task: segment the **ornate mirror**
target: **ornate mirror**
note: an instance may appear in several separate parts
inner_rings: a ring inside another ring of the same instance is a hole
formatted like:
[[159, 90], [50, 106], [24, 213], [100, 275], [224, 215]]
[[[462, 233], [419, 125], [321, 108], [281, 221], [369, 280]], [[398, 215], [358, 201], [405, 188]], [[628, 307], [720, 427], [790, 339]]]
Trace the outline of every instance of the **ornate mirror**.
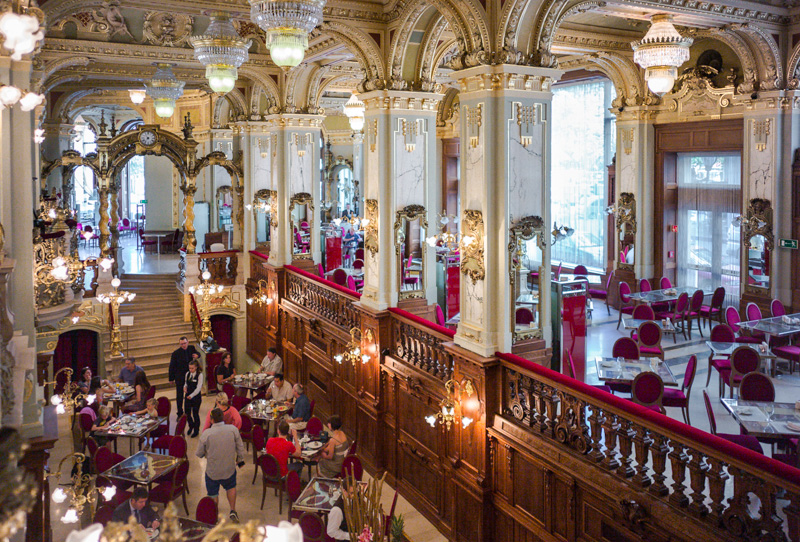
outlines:
[[290, 234], [290, 241], [293, 247], [293, 257], [296, 259], [312, 259], [311, 246], [312, 248], [313, 211], [314, 209], [312, 195], [304, 192], [293, 195], [290, 200], [290, 206], [289, 208], [292, 228]]
[[410, 205], [397, 212], [394, 227], [395, 247], [397, 256], [398, 270], [399, 299], [424, 298], [425, 254], [425, 243], [427, 224], [425, 208], [419, 205]]
[[623, 192], [620, 196], [617, 207], [616, 227], [619, 240], [619, 253], [618, 268], [621, 269], [633, 270], [635, 261], [635, 240], [637, 228], [635, 196], [631, 193]]
[[216, 191], [215, 202], [217, 211], [216, 222], [216, 231], [221, 232], [231, 232], [233, 229], [233, 219], [232, 215], [233, 201], [233, 193], [232, 186], [219, 186]]
[[543, 260], [543, 253], [548, 233], [541, 216], [528, 216], [519, 220], [509, 231], [509, 275], [512, 294], [515, 302], [511, 304], [511, 312], [510, 316], [514, 342], [530, 338], [542, 338], [542, 307], [539, 296], [542, 289], [541, 280], [544, 273]]
[[747, 215], [742, 221], [742, 237], [744, 245], [743, 257], [747, 275], [743, 277], [746, 291], [757, 294], [768, 294], [770, 286], [771, 256], [774, 244], [772, 225], [772, 212], [770, 200], [756, 198], [751, 200], [747, 210]]
[[277, 213], [275, 208], [276, 194], [274, 191], [263, 189], [255, 193], [252, 206], [255, 223], [256, 250], [266, 254], [269, 252], [270, 233], [270, 226], [277, 226]]

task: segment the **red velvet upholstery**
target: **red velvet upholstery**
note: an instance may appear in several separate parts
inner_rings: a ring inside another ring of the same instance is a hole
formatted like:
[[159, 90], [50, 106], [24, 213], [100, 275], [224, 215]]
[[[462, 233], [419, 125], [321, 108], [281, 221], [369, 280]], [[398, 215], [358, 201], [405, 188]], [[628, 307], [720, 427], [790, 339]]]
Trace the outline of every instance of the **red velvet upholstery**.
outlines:
[[[719, 384], [720, 396], [723, 396], [722, 389], [723, 384], [720, 371], [725, 370], [730, 370], [730, 365], [729, 356], [725, 355], [714, 355], [712, 352], [709, 356], [708, 372], [706, 388], [710, 382], [712, 368], [717, 370], [719, 374]], [[731, 328], [725, 324], [718, 324], [711, 329], [710, 342], [726, 342], [730, 343], [735, 342], [735, 334]]]
[[533, 312], [529, 309], [523, 307], [521, 308], [517, 308], [515, 312], [515, 320], [516, 324], [524, 325], [528, 325], [534, 321], [534, 317]]
[[621, 322], [622, 314], [632, 314], [634, 308], [631, 302], [630, 294], [631, 292], [630, 286], [625, 282], [619, 282], [618, 288], [620, 304], [619, 317], [617, 327], [618, 330]]
[[186, 500], [186, 494], [187, 478], [189, 470], [189, 462], [185, 460], [171, 473], [173, 475], [171, 480], [160, 483], [150, 490], [149, 497], [151, 502], [159, 503], [165, 506], [170, 502], [181, 496], [186, 514], [189, 514], [188, 507]]
[[317, 437], [322, 433], [323, 429], [323, 424], [321, 420], [317, 416], [312, 416], [307, 423], [306, 428], [306, 433], [313, 437]]
[[757, 438], [749, 435], [731, 434], [721, 434], [717, 433], [715, 417], [709, 396], [707, 392], [703, 389], [703, 396], [712, 435], [733, 443], [757, 453], [763, 455], [763, 450], [760, 443]]
[[303, 487], [299, 475], [296, 471], [289, 470], [285, 478], [286, 490], [289, 502], [288, 513], [288, 520], [297, 519], [302, 515], [302, 511], [297, 510], [293, 510], [293, 504], [299, 497], [302, 492]]
[[725, 291], [724, 287], [717, 287], [713, 293], [710, 305], [702, 305], [700, 309], [700, 315], [707, 321], [709, 328], [712, 321], [718, 321], [719, 323], [723, 323], [723, 319], [722, 306], [724, 302], [725, 295]]
[[359, 458], [354, 455], [347, 455], [343, 462], [340, 477], [345, 478], [349, 477], [349, 473], [352, 473], [356, 480], [361, 481], [363, 476], [363, 467]]
[[435, 306], [435, 308], [436, 324], [440, 326], [444, 326], [446, 321], [445, 318], [444, 313], [440, 305], [437, 303]]
[[[759, 320], [763, 318], [761, 310], [755, 303], [749, 302], [746, 307], [746, 311], [747, 321]], [[765, 336], [763, 332], [751, 330], [749, 333], [750, 338], [759, 342], [759, 343], [765, 340]]]
[[322, 542], [325, 540], [326, 530], [324, 522], [316, 513], [306, 512], [299, 517], [299, 522], [303, 535], [304, 542]]
[[208, 496], [206, 496], [199, 501], [196, 510], [196, 521], [212, 525], [216, 525], [218, 518], [218, 510], [217, 505], [214, 499]]
[[652, 321], [649, 321], [641, 323], [637, 332], [637, 339], [640, 356], [654, 356], [664, 360], [664, 351], [661, 345], [662, 335], [662, 331], [658, 324]]
[[610, 315], [610, 307], [608, 302], [610, 287], [614, 274], [613, 270], [607, 277], [606, 286], [605, 290], [595, 289], [589, 289], [588, 292], [591, 299], [603, 299], [606, 305], [608, 314]]
[[640, 358], [639, 349], [637, 343], [630, 338], [626, 337], [621, 337], [615, 341], [612, 350], [612, 358], [622, 357], [631, 360], [637, 360]]
[[229, 403], [236, 394], [236, 390], [234, 386], [232, 384], [228, 383], [224, 383], [222, 387], [222, 391], [228, 396]]
[[171, 440], [178, 436], [183, 437], [187, 423], [187, 417], [184, 413], [177, 421], [173, 435], [164, 435], [156, 439], [151, 446], [153, 450], [168, 450]]
[[579, 264], [574, 268], [573, 273], [575, 275], [579, 275], [584, 276], [588, 275], [588, 271], [586, 267], [583, 265]]
[[663, 413], [662, 400], [664, 387], [661, 378], [655, 372], [642, 372], [637, 375], [634, 380], [632, 386], [632, 401], [646, 407], [658, 407], [659, 411]]
[[262, 473], [262, 496], [261, 509], [263, 509], [267, 487], [271, 487], [280, 493], [279, 506], [279, 514], [282, 514], [284, 482], [281, 476], [280, 468], [276, 458], [272, 454], [265, 453], [259, 457], [259, 463]]
[[644, 279], [640, 279], [639, 284], [639, 291], [642, 292], [648, 292], [652, 291], [652, 288], [648, 279], [642, 278]]
[[636, 306], [633, 311], [632, 316], [633, 319], [650, 320], [655, 320], [655, 313], [651, 306], [645, 304], [641, 304]]
[[756, 337], [744, 336], [741, 335], [741, 327], [739, 326], [740, 318], [738, 311], [735, 307], [729, 306], [725, 312], [725, 320], [727, 324], [735, 333], [739, 333], [740, 335], [736, 337], [735, 342], [750, 344], [759, 344], [763, 340]]
[[324, 264], [320, 263], [318, 265], [318, 275], [319, 277], [324, 278], [325, 274], [323, 265]]
[[347, 280], [348, 276], [346, 271], [342, 268], [338, 268], [332, 273], [332, 278], [333, 282], [340, 286], [347, 287]]
[[775, 402], [775, 388], [770, 378], [763, 373], [755, 372], [751, 372], [743, 376], [739, 388], [739, 398], [744, 401], [771, 402]]
[[689, 325], [688, 330], [689, 337], [691, 340], [692, 324], [696, 320], [698, 329], [700, 331], [701, 337], [703, 336], [702, 329], [702, 315], [701, 310], [703, 305], [704, 295], [703, 291], [698, 289], [692, 295], [688, 311], [685, 318]]
[[94, 523], [100, 523], [105, 527], [110, 520], [113, 514], [115, 508], [113, 506], [106, 504], [97, 507], [94, 518]]
[[788, 345], [773, 347], [772, 351], [778, 358], [788, 360], [790, 373], [793, 373], [795, 364], [800, 364], [800, 346], [796, 345]]
[[731, 387], [731, 397], [733, 397], [733, 388], [738, 388], [741, 382], [743, 376], [758, 369], [760, 365], [760, 356], [755, 350], [747, 346], [740, 346], [734, 350], [731, 356], [731, 367], [727, 370], [720, 370], [720, 375], [724, 384]]
[[238, 411], [240, 411], [246, 407], [251, 401], [248, 397], [239, 396], [235, 394], [230, 400], [230, 405]]
[[662, 405], [665, 407], [676, 407], [681, 408], [684, 419], [690, 425], [689, 408], [689, 399], [694, 378], [695, 378], [697, 365], [697, 359], [695, 355], [691, 355], [684, 376], [683, 383], [680, 390], [672, 388], [665, 388], [662, 399]]
[[254, 424], [252, 431], [252, 449], [253, 453], [254, 475], [251, 484], [254, 484], [257, 476], [259, 466], [259, 462], [258, 460], [259, 454], [265, 452], [266, 440], [263, 428], [258, 424]]
[[566, 389], [575, 391], [623, 411], [644, 421], [662, 428], [679, 436], [687, 442], [696, 442], [724, 454], [735, 457], [756, 469], [762, 470], [795, 485], [800, 485], [800, 469], [790, 467], [780, 462], [737, 446], [726, 440], [702, 430], [665, 416], [658, 416], [651, 411], [624, 399], [613, 396], [540, 365], [515, 355], [497, 352], [497, 357], [529, 373], [543, 377]]
[[671, 280], [667, 277], [662, 277], [660, 281], [660, 288], [663, 289], [668, 289], [672, 288]]
[[351, 444], [351, 445], [348, 450], [347, 455], [352, 455], [357, 453], [357, 440], [354, 439]]
[[385, 529], [384, 536], [387, 540], [389, 539], [392, 521], [398, 498], [398, 493], [399, 492], [395, 491], [391, 507], [388, 515], [385, 516]]
[[241, 414], [242, 424], [239, 430], [242, 439], [249, 447], [249, 444], [252, 440], [252, 431], [254, 424], [251, 418], [245, 414]]
[[665, 311], [657, 311], [655, 316], [659, 319], [671, 319], [676, 327], [680, 324], [684, 338], [687, 339], [686, 328], [686, 317], [689, 306], [689, 299], [688, 294], [684, 291], [678, 298], [675, 304], [674, 309]]
[[786, 310], [782, 302], [778, 299], [773, 299], [770, 306], [771, 315], [774, 317], [786, 315]]

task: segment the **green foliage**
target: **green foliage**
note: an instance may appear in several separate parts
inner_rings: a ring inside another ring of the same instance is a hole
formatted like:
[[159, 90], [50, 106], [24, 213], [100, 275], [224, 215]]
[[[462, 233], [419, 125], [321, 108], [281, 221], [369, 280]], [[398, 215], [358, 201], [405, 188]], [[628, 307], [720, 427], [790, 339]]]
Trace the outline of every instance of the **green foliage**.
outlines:
[[392, 542], [401, 542], [405, 539], [403, 537], [404, 523], [404, 519], [402, 514], [392, 516], [391, 531], [390, 529], [391, 539]]

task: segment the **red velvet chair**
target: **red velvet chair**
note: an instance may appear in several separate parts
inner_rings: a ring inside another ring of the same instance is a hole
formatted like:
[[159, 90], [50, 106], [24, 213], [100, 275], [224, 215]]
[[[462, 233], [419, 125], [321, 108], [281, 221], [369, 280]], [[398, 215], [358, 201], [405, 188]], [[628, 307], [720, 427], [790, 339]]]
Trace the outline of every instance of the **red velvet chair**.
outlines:
[[635, 403], [663, 414], [665, 413], [662, 402], [664, 387], [662, 380], [655, 372], [642, 372], [637, 375], [634, 380], [632, 385], [631, 400]]
[[91, 432], [94, 422], [90, 414], [86, 413], [79, 413], [79, 424], [81, 429], [82, 435], [82, 441], [81, 452], [83, 453], [86, 448], [86, 440], [89, 436]]
[[352, 291], [357, 291], [356, 283], [354, 278], [352, 275], [348, 275], [346, 279], [347, 286], [346, 287]]
[[141, 227], [138, 232], [139, 236], [139, 247], [143, 249], [147, 253], [146, 247], [157, 247], [158, 240], [150, 238], [146, 238], [144, 231]]
[[516, 324], [523, 325], [530, 325], [530, 323], [534, 321], [534, 317], [533, 312], [529, 309], [523, 307], [521, 308], [517, 308], [515, 312], [515, 320]]
[[[719, 374], [719, 392], [721, 398], [723, 396], [722, 389], [721, 370], [730, 370], [730, 357], [726, 355], [714, 355], [712, 352], [709, 356], [708, 373], [706, 387], [709, 385], [711, 376], [712, 368], [717, 370]], [[731, 328], [725, 324], [718, 324], [712, 328], [710, 335], [710, 341], [714, 342], [731, 343], [735, 342], [735, 334]]]
[[228, 383], [224, 383], [222, 387], [222, 391], [228, 396], [229, 403], [232, 399], [236, 394], [236, 389], [232, 384]]
[[684, 376], [684, 380], [680, 389], [668, 388], [664, 389], [662, 400], [663, 407], [676, 407], [682, 409], [682, 414], [685, 422], [691, 426], [689, 410], [689, 400], [694, 378], [695, 378], [697, 365], [697, 357], [693, 354], [689, 359]]
[[[749, 302], [746, 307], [746, 313], [747, 321], [761, 320], [763, 317], [761, 310], [755, 303]], [[750, 330], [749, 335], [754, 339], [758, 340], [759, 343], [765, 341], [765, 336], [763, 332], [758, 331], [754, 330]]]
[[778, 299], [773, 299], [770, 306], [771, 315], [774, 317], [782, 316], [786, 315], [786, 310], [782, 302]]
[[288, 510], [288, 519], [290, 522], [294, 519], [299, 519], [303, 512], [299, 510], [293, 510], [294, 503], [299, 497], [302, 492], [303, 488], [299, 475], [296, 471], [289, 470], [285, 478], [287, 498], [289, 503]]
[[620, 282], [618, 286], [620, 304], [619, 317], [617, 328], [618, 330], [622, 317], [623, 314], [632, 314], [634, 309], [630, 296], [631, 292], [630, 286], [625, 282]]
[[[570, 351], [568, 351], [568, 360], [570, 372], [570, 376], [574, 379], [578, 380], [576, 376], [576, 372], [572, 355]], [[608, 393], [612, 393], [610, 387], [606, 385], [594, 385], [593, 387], [599, 389]]]
[[651, 306], [644, 304], [635, 306], [632, 315], [632, 319], [649, 320], [655, 320], [655, 313]]
[[306, 428], [306, 433], [313, 437], [318, 437], [322, 433], [323, 429], [323, 424], [321, 420], [317, 416], [312, 416], [307, 423]]
[[218, 510], [216, 501], [212, 498], [208, 496], [204, 497], [198, 502], [196, 510], [196, 521], [211, 525], [216, 525], [218, 518]]
[[709, 396], [707, 392], [703, 390], [704, 401], [710, 426], [710, 433], [724, 439], [759, 453], [763, 455], [763, 450], [760, 443], [756, 437], [748, 435], [732, 434], [722, 434], [717, 432], [715, 417]]
[[444, 316], [444, 312], [439, 304], [435, 304], [435, 309], [436, 321], [437, 325], [444, 326], [446, 321]]
[[710, 305], [701, 305], [700, 311], [701, 317], [705, 319], [710, 329], [711, 327], [711, 322], [716, 321], [723, 324], [723, 311], [722, 307], [725, 299], [725, 291], [724, 287], [717, 287], [713, 293]]
[[263, 428], [259, 425], [255, 424], [252, 431], [252, 444], [254, 471], [254, 475], [251, 484], [254, 484], [257, 476], [259, 466], [259, 462], [258, 460], [259, 454], [265, 452], [266, 439]]
[[389, 514], [384, 517], [385, 521], [384, 520], [385, 526], [384, 537], [388, 540], [390, 535], [391, 527], [395, 509], [398, 498], [398, 493], [396, 490], [395, 492]]
[[726, 324], [738, 335], [733, 342], [749, 344], [759, 344], [763, 341], [753, 337], [741, 335], [741, 327], [739, 326], [740, 318], [738, 311], [735, 307], [730, 306], [725, 309], [725, 318]]
[[793, 373], [795, 369], [795, 364], [800, 365], [800, 346], [796, 345], [787, 345], [783, 346], [777, 346], [772, 348], [772, 352], [777, 358], [785, 360], [789, 362], [789, 372]]
[[354, 439], [350, 446], [348, 450], [347, 455], [353, 455], [357, 453], [357, 440]]
[[239, 396], [235, 394], [230, 400], [230, 405], [238, 411], [240, 411], [246, 407], [252, 400], [247, 397]]
[[413, 264], [413, 255], [409, 254], [405, 268], [403, 274], [403, 285], [412, 285], [414, 290], [418, 286], [419, 282], [419, 276], [411, 276], [411, 271], [410, 270]]
[[318, 273], [319, 277], [324, 278], [325, 276], [324, 268], [321, 262], [318, 265]]
[[573, 273], [575, 275], [583, 276], [587, 276], [588, 272], [587, 268], [583, 265], [578, 264], [580, 265], [575, 266]]
[[348, 276], [346, 271], [341, 268], [337, 268], [332, 275], [332, 280], [335, 284], [346, 287], [347, 285], [347, 280]]
[[731, 397], [733, 397], [733, 389], [738, 388], [744, 375], [758, 370], [761, 361], [758, 352], [749, 346], [741, 346], [735, 349], [731, 356], [731, 367], [727, 370], [721, 370], [720, 373], [723, 383], [723, 393], [725, 384], [731, 387]]
[[324, 522], [316, 513], [306, 512], [299, 517], [299, 522], [303, 535], [304, 542], [325, 542], [326, 534], [326, 528]]
[[607, 277], [606, 286], [605, 290], [598, 289], [594, 289], [590, 288], [588, 292], [591, 299], [600, 299], [604, 300], [606, 305], [608, 314], [610, 315], [609, 295], [610, 287], [614, 274], [613, 270]]
[[637, 333], [637, 342], [639, 349], [640, 356], [654, 356], [659, 358], [663, 361], [665, 356], [664, 351], [661, 345], [662, 335], [662, 331], [658, 324], [652, 321], [648, 321], [640, 324]]
[[648, 292], [652, 291], [652, 288], [648, 279], [644, 278], [642, 278], [639, 282], [639, 292]]
[[702, 323], [702, 315], [701, 310], [703, 305], [704, 295], [703, 291], [698, 289], [692, 294], [690, 305], [685, 317], [685, 321], [688, 322], [688, 329], [689, 339], [691, 339], [692, 331], [692, 323], [696, 320], [698, 329], [703, 338]]
[[356, 480], [360, 482], [363, 476], [363, 467], [359, 458], [355, 455], [348, 455], [344, 459], [339, 477], [348, 479], [350, 472]]
[[171, 442], [175, 437], [183, 437], [187, 423], [187, 417], [184, 413], [177, 421], [173, 435], [164, 435], [155, 439], [151, 447], [154, 451], [159, 450], [168, 450]]
[[662, 277], [660, 280], [660, 289], [668, 289], [672, 288], [671, 280], [667, 277]]
[[770, 378], [764, 374], [759, 372], [751, 372], [743, 376], [739, 388], [739, 399], [743, 401], [770, 402], [775, 402], [775, 390], [774, 385]]
[[247, 414], [242, 414], [241, 417], [242, 421], [242, 425], [240, 429], [239, 429], [242, 440], [249, 449], [249, 445], [252, 441], [252, 432], [254, 424], [251, 418]]
[[773, 453], [772, 458], [795, 467], [800, 467], [800, 439], [795, 438], [786, 440], [786, 453]]
[[560, 274], [562, 270], [563, 265], [563, 261], [560, 261], [558, 266], [554, 274], [555, 281], [556, 280], [558, 280], [560, 278]]
[[93, 522], [102, 524], [105, 527], [111, 520], [115, 507], [107, 504], [103, 504], [105, 505], [98, 506], [94, 516]]
[[280, 492], [279, 505], [279, 514], [282, 514], [282, 510], [284, 486], [284, 482], [280, 472], [280, 468], [276, 458], [270, 454], [265, 453], [258, 458], [262, 473], [262, 498], [260, 510], [263, 510], [267, 487], [272, 487], [276, 493]]
[[149, 434], [150, 438], [154, 440], [159, 437], [169, 434], [169, 428], [170, 426], [169, 417], [171, 413], [171, 401], [166, 397], [161, 397], [157, 398], [158, 403], [157, 408], [158, 416], [167, 418], [165, 422], [161, 424]]
[[171, 502], [181, 496], [186, 515], [189, 515], [188, 506], [186, 500], [187, 478], [189, 470], [189, 462], [184, 459], [177, 468], [172, 471], [172, 479], [158, 484], [150, 490], [149, 495], [150, 501], [161, 504], [165, 507]]
[[[677, 299], [674, 309], [665, 311], [657, 311], [655, 316], [659, 319], [671, 319], [676, 329], [679, 323], [685, 340], [687, 337], [687, 331], [686, 316], [689, 306], [689, 299], [688, 294], [684, 292]], [[674, 335], [675, 341], [676, 339], [676, 335]]]

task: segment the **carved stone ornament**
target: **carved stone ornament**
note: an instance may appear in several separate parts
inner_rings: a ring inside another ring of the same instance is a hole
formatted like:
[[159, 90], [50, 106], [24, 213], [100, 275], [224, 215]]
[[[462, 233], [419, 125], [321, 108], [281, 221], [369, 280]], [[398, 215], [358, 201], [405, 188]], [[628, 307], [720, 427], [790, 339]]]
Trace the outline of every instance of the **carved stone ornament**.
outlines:
[[461, 222], [461, 233], [462, 235], [460, 244], [461, 258], [460, 270], [462, 274], [468, 275], [474, 285], [479, 280], [484, 280], [485, 276], [484, 247], [484, 224], [481, 211], [477, 210], [464, 210]]
[[[523, 260], [527, 256], [526, 241], [535, 239], [540, 250], [545, 251], [548, 232], [541, 217], [537, 216], [526, 216], [519, 220], [510, 228], [508, 249], [509, 253], [509, 278], [511, 290], [516, 295], [518, 288], [517, 284], [523, 264]], [[542, 330], [540, 326], [534, 327], [529, 330], [521, 331], [516, 331], [516, 303], [510, 303], [510, 320], [514, 343], [529, 338], [542, 338]], [[544, 271], [541, 265], [538, 270], [539, 278], [539, 293], [543, 290], [541, 281], [544, 276]], [[538, 322], [542, 323], [542, 316], [543, 304], [539, 302], [538, 307], [539, 315]]]
[[365, 218], [369, 220], [369, 221], [365, 229], [365, 238], [364, 243], [365, 249], [371, 253], [373, 257], [379, 252], [378, 229], [378, 201], [375, 199], [367, 199], [365, 203]]
[[148, 11], [145, 17], [143, 29], [143, 42], [157, 45], [171, 47], [180, 47], [188, 44], [188, 40], [192, 34], [193, 17], [184, 14], [168, 12], [158, 12]]

